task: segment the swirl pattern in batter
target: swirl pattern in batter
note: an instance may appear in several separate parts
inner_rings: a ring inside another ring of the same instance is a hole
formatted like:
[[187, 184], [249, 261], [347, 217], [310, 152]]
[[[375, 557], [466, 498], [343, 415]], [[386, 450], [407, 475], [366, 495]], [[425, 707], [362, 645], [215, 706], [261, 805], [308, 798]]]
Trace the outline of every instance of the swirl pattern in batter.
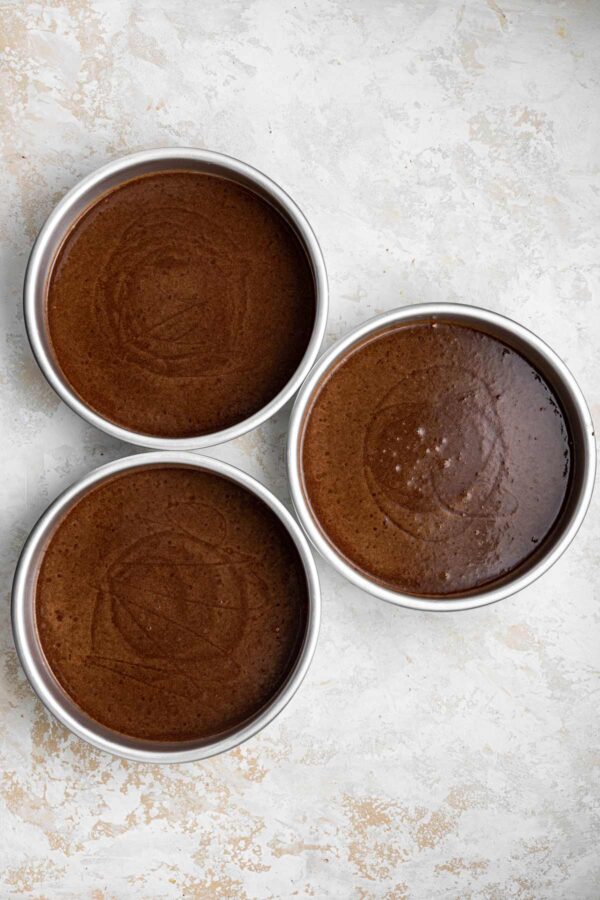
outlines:
[[248, 189], [223, 178], [190, 171], [168, 171], [136, 178], [113, 189], [90, 206], [75, 224], [56, 256], [47, 288], [47, 321], [54, 355], [69, 384], [87, 405], [112, 422], [144, 434], [172, 438], [197, 436], [230, 427], [260, 410], [281, 391], [294, 373], [307, 349], [315, 319], [314, 284], [305, 251], [289, 225], [271, 205]]
[[67, 693], [95, 720], [122, 733], [144, 739], [174, 741], [212, 737], [241, 723], [266, 705], [284, 681], [297, 656], [306, 626], [308, 594], [302, 562], [290, 536], [276, 515], [255, 495], [224, 477], [192, 467], [166, 465], [126, 471], [89, 490], [68, 513], [52, 535], [41, 565], [36, 591], [36, 616], [41, 643], [50, 667]]
[[560, 405], [546, 381], [523, 357], [491, 335], [453, 323], [429, 322], [393, 327], [364, 340], [328, 373], [316, 391], [303, 429], [302, 462], [306, 494], [315, 515], [330, 542], [353, 566], [387, 587], [418, 595], [444, 596], [465, 593], [505, 577], [537, 551], [558, 518], [567, 492], [571, 465], [570, 437]]

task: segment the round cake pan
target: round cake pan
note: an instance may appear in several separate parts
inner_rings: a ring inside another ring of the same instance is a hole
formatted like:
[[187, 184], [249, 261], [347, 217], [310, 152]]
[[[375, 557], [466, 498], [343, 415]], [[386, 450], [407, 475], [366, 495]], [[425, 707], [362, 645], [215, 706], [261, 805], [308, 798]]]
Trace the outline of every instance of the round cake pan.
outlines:
[[[297, 205], [280, 187], [265, 175], [243, 162], [216, 152], [191, 148], [167, 148], [139, 152], [116, 160], [85, 177], [61, 199], [44, 224], [31, 251], [24, 282], [24, 313], [27, 332], [34, 355], [46, 379], [63, 400], [84, 419], [112, 436], [124, 441], [157, 450], [184, 450], [199, 449], [235, 438], [258, 426], [278, 411], [296, 392], [316, 359], [323, 337], [327, 319], [328, 297], [327, 277], [323, 256], [313, 230]], [[118, 185], [135, 177], [167, 170], [188, 170], [219, 176], [244, 186], [271, 204], [285, 219], [292, 228], [304, 249], [312, 271], [315, 296], [315, 320], [310, 340], [300, 364], [284, 388], [264, 407], [234, 426], [197, 437], [167, 438], [143, 434], [118, 425], [100, 415], [84, 402], [72, 388], [54, 358], [47, 329], [46, 314], [46, 290], [53, 262], [66, 236], [83, 212], [99, 197]]]
[[[254, 479], [237, 468], [214, 459], [184, 452], [153, 452], [123, 458], [96, 469], [71, 486], [50, 505], [34, 527], [25, 544], [15, 572], [12, 594], [12, 623], [15, 646], [23, 668], [35, 692], [50, 712], [76, 735], [99, 749], [130, 760], [154, 763], [187, 762], [206, 758], [230, 750], [258, 733], [282, 711], [294, 695], [306, 675], [315, 650], [319, 629], [321, 601], [316, 567], [308, 542], [292, 516], [272, 493]], [[207, 740], [166, 743], [136, 739], [107, 728], [88, 716], [70, 697], [61, 686], [47, 663], [40, 641], [36, 624], [35, 595], [37, 577], [45, 549], [56, 525], [82, 496], [92, 488], [122, 471], [166, 464], [179, 464], [213, 472], [231, 480], [255, 494], [278, 516], [293, 540], [302, 561], [307, 582], [308, 611], [305, 635], [295, 663], [282, 687], [268, 704], [253, 717], [230, 731]]]
[[[496, 602], [525, 588], [550, 568], [570, 544], [584, 519], [592, 495], [595, 472], [595, 440], [592, 420], [583, 395], [571, 373], [551, 348], [532, 332], [510, 319], [485, 309], [465, 305], [441, 303], [417, 305], [394, 310], [370, 319], [340, 339], [325, 353], [312, 370], [297, 396], [291, 415], [288, 437], [287, 461], [292, 500], [300, 522], [319, 553], [351, 582], [367, 592], [396, 605], [427, 611], [465, 610]], [[571, 433], [573, 454], [573, 467], [566, 502], [553, 531], [532, 556], [500, 582], [460, 596], [446, 598], [419, 596], [392, 590], [372, 580], [350, 564], [335, 548], [312, 513], [304, 482], [301, 459], [304, 425], [316, 391], [330, 372], [353, 347], [366, 338], [395, 324], [410, 324], [431, 319], [469, 326], [498, 338], [526, 358], [544, 377], [559, 399]]]

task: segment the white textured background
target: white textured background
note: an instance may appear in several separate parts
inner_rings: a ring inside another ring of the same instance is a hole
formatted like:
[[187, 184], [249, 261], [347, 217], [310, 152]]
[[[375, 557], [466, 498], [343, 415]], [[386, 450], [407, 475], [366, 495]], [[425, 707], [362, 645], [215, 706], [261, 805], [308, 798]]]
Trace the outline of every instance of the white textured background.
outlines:
[[[551, 573], [523, 594], [481, 611], [443, 616], [403, 611], [363, 595], [322, 564], [323, 628], [314, 664], [297, 698], [272, 727], [236, 752], [205, 763], [166, 768], [128, 764], [90, 749], [54, 722], [35, 699], [18, 666], [9, 631], [9, 588], [18, 551], [35, 519], [58, 492], [91, 467], [131, 451], [78, 420], [45, 385], [25, 341], [20, 293], [29, 247], [54, 202], [82, 176], [121, 153], [174, 144], [213, 148], [244, 159], [279, 181], [303, 207], [323, 246], [331, 280], [330, 340], [377, 312], [415, 301], [472, 301], [515, 317], [546, 339], [570, 365], [600, 420], [600, 3], [596, 0], [402, 0], [197, 0], [56, 0], [36, 3], [0, 1], [3, 94], [0, 105], [2, 387], [1, 553], [2, 573], [0, 703], [0, 895], [42, 898], [350, 898], [594, 900], [600, 896], [600, 807], [598, 548], [600, 517], [597, 501], [575, 543]], [[283, 451], [287, 415], [283, 414], [250, 435], [211, 452], [246, 469], [286, 497]]]

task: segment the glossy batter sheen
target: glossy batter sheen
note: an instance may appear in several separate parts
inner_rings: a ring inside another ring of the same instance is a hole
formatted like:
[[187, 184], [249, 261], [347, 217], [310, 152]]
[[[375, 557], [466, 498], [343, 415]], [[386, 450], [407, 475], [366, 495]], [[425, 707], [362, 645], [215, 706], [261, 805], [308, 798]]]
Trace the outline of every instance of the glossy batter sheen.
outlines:
[[355, 567], [387, 587], [414, 594], [446, 596], [466, 592], [506, 576], [538, 549], [557, 519], [566, 496], [570, 471], [570, 440], [563, 414], [551, 389], [525, 359], [497, 339], [470, 328], [434, 322], [394, 328], [368, 339], [338, 364], [320, 386], [305, 424], [302, 455], [306, 491], [312, 509], [328, 539]]
[[143, 176], [121, 185], [92, 205], [74, 226], [58, 254], [47, 290], [47, 316], [52, 347], [65, 377], [82, 400], [107, 419], [132, 430], [161, 437], [195, 436], [232, 426], [266, 406], [288, 382], [307, 349], [315, 318], [314, 288], [308, 261], [298, 239], [278, 212], [254, 193], [225, 179], [185, 170]]
[[71, 510], [53, 534], [41, 565], [36, 592], [37, 625], [44, 653], [59, 682], [81, 708], [100, 723], [130, 736], [161, 741], [178, 741], [210, 737], [239, 724], [262, 708], [280, 687], [299, 653], [307, 621], [307, 585], [299, 553], [281, 522], [261, 500], [243, 488], [218, 475], [175, 465], [125, 472], [91, 490]]

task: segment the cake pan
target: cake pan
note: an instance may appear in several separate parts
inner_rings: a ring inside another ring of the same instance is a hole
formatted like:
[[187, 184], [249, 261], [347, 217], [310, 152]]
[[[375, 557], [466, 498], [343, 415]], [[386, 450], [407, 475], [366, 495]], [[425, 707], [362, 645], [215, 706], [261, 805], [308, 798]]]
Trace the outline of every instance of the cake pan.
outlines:
[[[583, 521], [592, 495], [595, 473], [595, 440], [592, 420], [583, 395], [570, 371], [552, 349], [534, 333], [510, 319], [485, 309], [465, 305], [441, 303], [416, 305], [394, 310], [369, 320], [338, 340], [321, 358], [308, 376], [297, 397], [291, 414], [287, 448], [287, 466], [293, 504], [303, 528], [320, 554], [351, 582], [369, 593], [394, 604], [415, 609], [430, 611], [466, 610], [498, 601], [525, 588], [550, 568], [568, 547]], [[470, 326], [494, 336], [520, 353], [543, 375], [559, 399], [571, 433], [573, 457], [571, 479], [565, 504], [553, 531], [532, 556], [495, 586], [480, 588], [459, 596], [444, 598], [417, 596], [392, 590], [367, 577], [349, 563], [328, 539], [311, 510], [304, 484], [301, 459], [304, 424], [316, 391], [332, 369], [357, 343], [395, 324], [411, 324], [431, 319]]]
[[[191, 148], [168, 148], [139, 152], [113, 161], [84, 178], [61, 199], [44, 224], [31, 251], [24, 282], [24, 313], [27, 332], [34, 355], [45, 377], [64, 402], [84, 419], [114, 437], [124, 441], [157, 450], [183, 450], [200, 449], [238, 437], [262, 423], [277, 412], [294, 395], [316, 359], [323, 337], [327, 318], [328, 290], [324, 259], [314, 232], [302, 212], [286, 192], [265, 175], [243, 162], [216, 152]], [[71, 387], [54, 358], [46, 325], [46, 288], [54, 259], [64, 239], [83, 212], [102, 195], [118, 185], [135, 177], [165, 170], [190, 170], [226, 178], [251, 190], [276, 208], [292, 228], [304, 249], [312, 271], [315, 295], [315, 320], [310, 340], [300, 364], [284, 388], [262, 409], [233, 426], [197, 437], [167, 438], [139, 433], [111, 422], [87, 405]]]
[[[120, 459], [92, 471], [63, 492], [45, 511], [29, 535], [16, 568], [12, 593], [12, 623], [15, 645], [22, 666], [35, 692], [50, 712], [77, 736], [98, 748], [124, 758], [141, 762], [160, 763], [187, 762], [206, 758], [230, 750], [258, 733], [280, 713], [292, 698], [307, 673], [316, 647], [320, 620], [320, 592], [315, 563], [308, 542], [292, 516], [272, 493], [253, 478], [235, 467], [217, 460], [186, 452], [152, 452]], [[239, 726], [212, 739], [169, 743], [132, 738], [101, 725], [83, 711], [68, 695], [55, 677], [46, 660], [38, 635], [35, 613], [35, 591], [37, 576], [46, 546], [55, 527], [74, 504], [91, 488], [122, 471], [166, 464], [179, 464], [213, 472], [229, 479], [250, 491], [263, 501], [279, 518], [292, 538], [301, 558], [307, 582], [308, 610], [305, 636], [294, 665], [281, 688], [267, 705], [254, 716]]]

